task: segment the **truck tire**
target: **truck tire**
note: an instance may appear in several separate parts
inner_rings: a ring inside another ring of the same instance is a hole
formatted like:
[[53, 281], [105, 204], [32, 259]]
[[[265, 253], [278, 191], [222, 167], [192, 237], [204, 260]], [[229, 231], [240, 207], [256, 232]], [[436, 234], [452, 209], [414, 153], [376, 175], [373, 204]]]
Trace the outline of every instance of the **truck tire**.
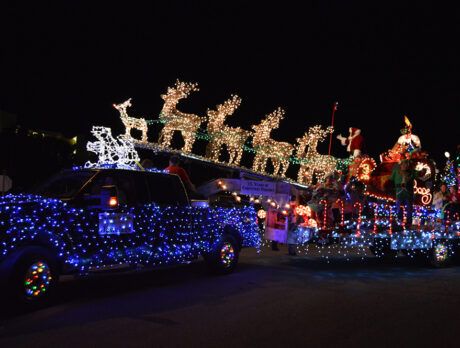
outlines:
[[221, 240], [216, 243], [213, 249], [209, 254], [205, 255], [205, 260], [208, 266], [212, 273], [217, 274], [228, 274], [232, 272], [237, 265], [239, 256], [239, 245], [233, 236], [229, 235], [224, 235]]
[[429, 254], [429, 261], [431, 266], [438, 268], [446, 267], [450, 265], [452, 258], [452, 252], [451, 247], [448, 242], [442, 241], [435, 241], [431, 250]]
[[30, 307], [43, 305], [49, 301], [57, 285], [59, 276], [57, 263], [52, 254], [47, 249], [40, 247], [28, 247], [23, 249], [12, 267], [10, 274], [8, 288], [9, 294], [13, 301], [20, 305]]

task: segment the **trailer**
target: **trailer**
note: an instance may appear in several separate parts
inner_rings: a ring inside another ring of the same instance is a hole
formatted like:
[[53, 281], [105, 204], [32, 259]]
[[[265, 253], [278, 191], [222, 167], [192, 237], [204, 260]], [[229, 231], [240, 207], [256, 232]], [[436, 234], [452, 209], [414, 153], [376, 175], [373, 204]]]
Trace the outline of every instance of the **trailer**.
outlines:
[[[441, 213], [429, 208], [428, 201], [423, 199], [427, 192], [419, 190], [421, 194], [413, 210], [413, 224], [409, 225], [406, 220], [407, 212], [403, 209], [401, 218], [398, 217], [391, 195], [375, 194], [371, 185], [365, 193], [366, 199], [352, 203], [351, 212], [347, 213], [345, 207], [351, 203], [345, 199], [334, 202], [339, 208], [338, 218], [331, 220], [330, 202], [320, 201], [324, 206], [321, 213], [314, 215], [307, 203], [312, 196], [314, 188], [286, 178], [258, 173], [246, 168], [213, 161], [201, 156], [168, 149], [161, 149], [155, 146], [154, 151], [156, 159], [163, 158], [162, 163], [166, 164], [166, 159], [173, 154], [181, 156], [187, 169], [197, 184], [197, 190], [210, 204], [236, 206], [247, 204], [253, 204], [257, 211], [259, 226], [265, 239], [282, 243], [296, 244], [300, 247], [313, 245], [321, 249], [336, 246], [343, 252], [359, 249], [364, 253], [370, 252], [377, 257], [390, 260], [401, 254], [426, 261], [437, 267], [447, 266], [460, 249], [460, 222], [459, 213], [440, 218]], [[297, 226], [293, 237], [288, 234], [288, 211], [304, 216], [304, 223]], [[377, 175], [381, 175], [381, 170], [371, 171], [370, 175], [360, 178], [367, 184], [375, 182]], [[147, 145], [138, 142], [136, 146], [149, 149]], [[369, 164], [368, 160], [363, 158], [362, 163]], [[357, 172], [362, 168], [358, 162]]]

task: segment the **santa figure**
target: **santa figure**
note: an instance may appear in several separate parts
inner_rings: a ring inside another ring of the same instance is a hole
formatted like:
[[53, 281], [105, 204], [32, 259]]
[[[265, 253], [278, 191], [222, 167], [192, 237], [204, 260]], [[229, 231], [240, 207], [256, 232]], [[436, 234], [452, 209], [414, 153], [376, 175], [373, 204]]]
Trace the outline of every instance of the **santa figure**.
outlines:
[[364, 138], [361, 134], [361, 130], [357, 128], [349, 128], [349, 136], [346, 138], [340, 134], [336, 137], [341, 141], [342, 146], [347, 146], [347, 151], [349, 152], [350, 156], [357, 157], [361, 155], [362, 153], [363, 148], [364, 144]]

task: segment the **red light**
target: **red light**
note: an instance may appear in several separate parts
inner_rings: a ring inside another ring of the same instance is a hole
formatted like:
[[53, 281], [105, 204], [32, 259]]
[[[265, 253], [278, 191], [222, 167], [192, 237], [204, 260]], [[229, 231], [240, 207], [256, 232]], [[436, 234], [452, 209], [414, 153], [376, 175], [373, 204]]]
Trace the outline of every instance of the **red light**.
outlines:
[[109, 201], [109, 206], [114, 207], [118, 205], [118, 201], [117, 197], [111, 197]]

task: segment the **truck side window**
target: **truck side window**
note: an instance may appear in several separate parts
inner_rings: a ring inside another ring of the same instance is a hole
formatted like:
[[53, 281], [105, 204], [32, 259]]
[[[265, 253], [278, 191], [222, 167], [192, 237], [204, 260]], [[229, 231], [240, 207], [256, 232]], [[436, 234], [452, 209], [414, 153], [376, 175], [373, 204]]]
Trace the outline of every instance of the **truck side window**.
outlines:
[[179, 177], [174, 175], [151, 173], [147, 175], [150, 193], [152, 202], [162, 205], [186, 205], [188, 202], [184, 187]]
[[132, 179], [132, 184], [133, 188], [136, 192], [136, 196], [137, 196], [136, 200], [137, 204], [146, 204], [150, 202], [149, 190], [148, 187], [146, 179], [145, 174], [141, 172], [135, 172], [133, 176], [131, 177]]
[[101, 187], [105, 185], [114, 185], [118, 188], [119, 201], [121, 205], [126, 204], [132, 206], [142, 204], [149, 202], [148, 188], [144, 177], [141, 173], [133, 172], [122, 172], [109, 171], [105, 172], [100, 172], [93, 181], [87, 188], [85, 193], [92, 195], [100, 195]]
[[116, 184], [120, 195], [123, 194], [126, 196], [126, 203], [131, 206], [140, 205], [145, 204], [149, 202], [149, 194], [146, 181], [143, 173], [137, 172], [119, 172], [115, 173]]

